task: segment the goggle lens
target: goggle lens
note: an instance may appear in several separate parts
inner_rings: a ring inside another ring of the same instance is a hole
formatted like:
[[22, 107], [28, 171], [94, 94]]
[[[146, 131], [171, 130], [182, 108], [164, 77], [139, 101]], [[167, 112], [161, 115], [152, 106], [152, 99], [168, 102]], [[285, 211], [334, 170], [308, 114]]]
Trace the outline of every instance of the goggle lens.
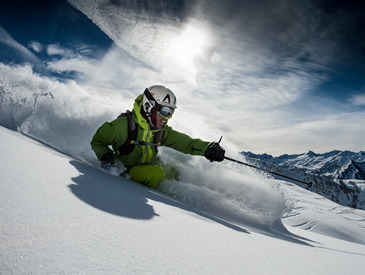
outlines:
[[174, 112], [174, 109], [170, 108], [171, 107], [161, 106], [160, 110], [158, 111], [159, 115], [163, 117], [169, 119], [167, 118], [171, 118]]

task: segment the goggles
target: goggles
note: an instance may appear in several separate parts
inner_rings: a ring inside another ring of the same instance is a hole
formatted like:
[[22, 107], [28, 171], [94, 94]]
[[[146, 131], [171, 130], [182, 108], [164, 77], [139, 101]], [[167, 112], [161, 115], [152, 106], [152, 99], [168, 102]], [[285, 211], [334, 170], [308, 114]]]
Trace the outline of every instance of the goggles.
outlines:
[[158, 103], [156, 101], [148, 90], [147, 88], [144, 92], [144, 94], [150, 102], [154, 107], [160, 116], [167, 119], [171, 118], [174, 112], [174, 110], [173, 108], [161, 105]]
[[163, 117], [167, 119], [171, 118], [174, 112], [174, 109], [170, 108], [170, 107], [158, 105], [160, 106], [160, 110], [157, 109], [159, 108], [156, 108], [158, 113], [161, 117]]

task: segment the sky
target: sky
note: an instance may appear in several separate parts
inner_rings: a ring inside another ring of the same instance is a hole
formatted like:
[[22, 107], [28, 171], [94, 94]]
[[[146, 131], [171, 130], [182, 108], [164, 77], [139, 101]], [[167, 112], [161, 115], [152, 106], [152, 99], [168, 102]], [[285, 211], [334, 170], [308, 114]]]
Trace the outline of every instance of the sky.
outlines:
[[[0, 1], [0, 69], [2, 73], [2, 124], [14, 128], [20, 128], [34, 136], [40, 131], [39, 118], [47, 119], [37, 108], [38, 124], [21, 112], [26, 97], [34, 116], [34, 106], [41, 106], [38, 98], [47, 99], [47, 116], [51, 112], [53, 101], [62, 100], [54, 112], [62, 112], [69, 123], [71, 117], [78, 119], [72, 126], [90, 124], [88, 130], [78, 136], [85, 138], [105, 120], [111, 120], [124, 109], [132, 107], [133, 99], [147, 87], [156, 84], [168, 86], [177, 96], [178, 109], [169, 123], [175, 129], [212, 142], [223, 136], [222, 145], [232, 151], [248, 151], [275, 155], [304, 153], [310, 150], [320, 153], [336, 150], [364, 151], [365, 118], [365, 3], [361, 1], [272, 1], [205, 1], [92, 1], [58, 0], [54, 1]], [[78, 113], [72, 106], [72, 101], [77, 102]], [[11, 95], [12, 91], [24, 97]], [[29, 87], [39, 89], [30, 92]], [[53, 135], [58, 133], [55, 125]]]

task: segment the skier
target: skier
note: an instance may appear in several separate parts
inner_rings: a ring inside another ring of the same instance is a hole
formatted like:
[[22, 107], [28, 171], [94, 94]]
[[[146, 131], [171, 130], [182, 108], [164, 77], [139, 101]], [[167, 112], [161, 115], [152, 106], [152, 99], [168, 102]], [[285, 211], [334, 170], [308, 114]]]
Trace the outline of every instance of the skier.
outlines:
[[140, 95], [136, 98], [132, 112], [123, 114], [113, 121], [104, 123], [96, 132], [91, 142], [91, 146], [100, 161], [103, 168], [108, 169], [115, 164], [116, 159], [121, 161], [127, 169], [126, 172], [130, 177], [130, 179], [154, 189], [158, 187], [160, 182], [167, 178], [178, 178], [178, 171], [172, 166], [163, 164], [157, 155], [159, 145], [170, 147], [185, 154], [204, 156], [211, 161], [223, 161], [225, 152], [223, 148], [216, 142], [209, 142], [191, 138], [187, 135], [174, 130], [166, 124], [172, 116], [176, 107], [176, 98], [173, 92], [169, 89], [161, 85], [155, 85], [145, 89], [144, 93]]

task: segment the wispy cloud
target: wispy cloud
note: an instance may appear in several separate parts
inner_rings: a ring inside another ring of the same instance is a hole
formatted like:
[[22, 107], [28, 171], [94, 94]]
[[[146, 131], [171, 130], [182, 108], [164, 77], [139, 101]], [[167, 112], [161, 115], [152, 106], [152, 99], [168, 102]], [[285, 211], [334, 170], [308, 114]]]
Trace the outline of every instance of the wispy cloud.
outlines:
[[28, 43], [28, 47], [34, 51], [34, 52], [39, 53], [43, 50], [43, 46], [37, 41], [31, 41]]
[[49, 56], [58, 55], [64, 55], [65, 53], [65, 49], [63, 49], [60, 45], [54, 44], [47, 46], [47, 53]]
[[365, 92], [364, 90], [363, 94], [359, 94], [354, 96], [351, 98], [351, 102], [355, 105], [361, 106], [365, 106]]
[[17, 55], [23, 59], [23, 61], [30, 62], [34, 64], [39, 64], [40, 60], [27, 48], [15, 40], [4, 28], [0, 26], [0, 42], [8, 47], [13, 50], [16, 51]]
[[[256, 148], [256, 151], [267, 152], [276, 155], [278, 154], [275, 147], [285, 148], [284, 152], [291, 152], [302, 153], [311, 150], [321, 153], [327, 152], [333, 150], [351, 150], [356, 152], [364, 149], [361, 147], [364, 131], [362, 126], [365, 122], [365, 112], [357, 112], [355, 113], [344, 113], [337, 115], [328, 115], [320, 119], [291, 124], [286, 126], [261, 131], [259, 130], [255, 133], [247, 133], [246, 140], [248, 148]], [[270, 143], [265, 143], [265, 140], [270, 140]], [[249, 152], [249, 149], [244, 150]]]

